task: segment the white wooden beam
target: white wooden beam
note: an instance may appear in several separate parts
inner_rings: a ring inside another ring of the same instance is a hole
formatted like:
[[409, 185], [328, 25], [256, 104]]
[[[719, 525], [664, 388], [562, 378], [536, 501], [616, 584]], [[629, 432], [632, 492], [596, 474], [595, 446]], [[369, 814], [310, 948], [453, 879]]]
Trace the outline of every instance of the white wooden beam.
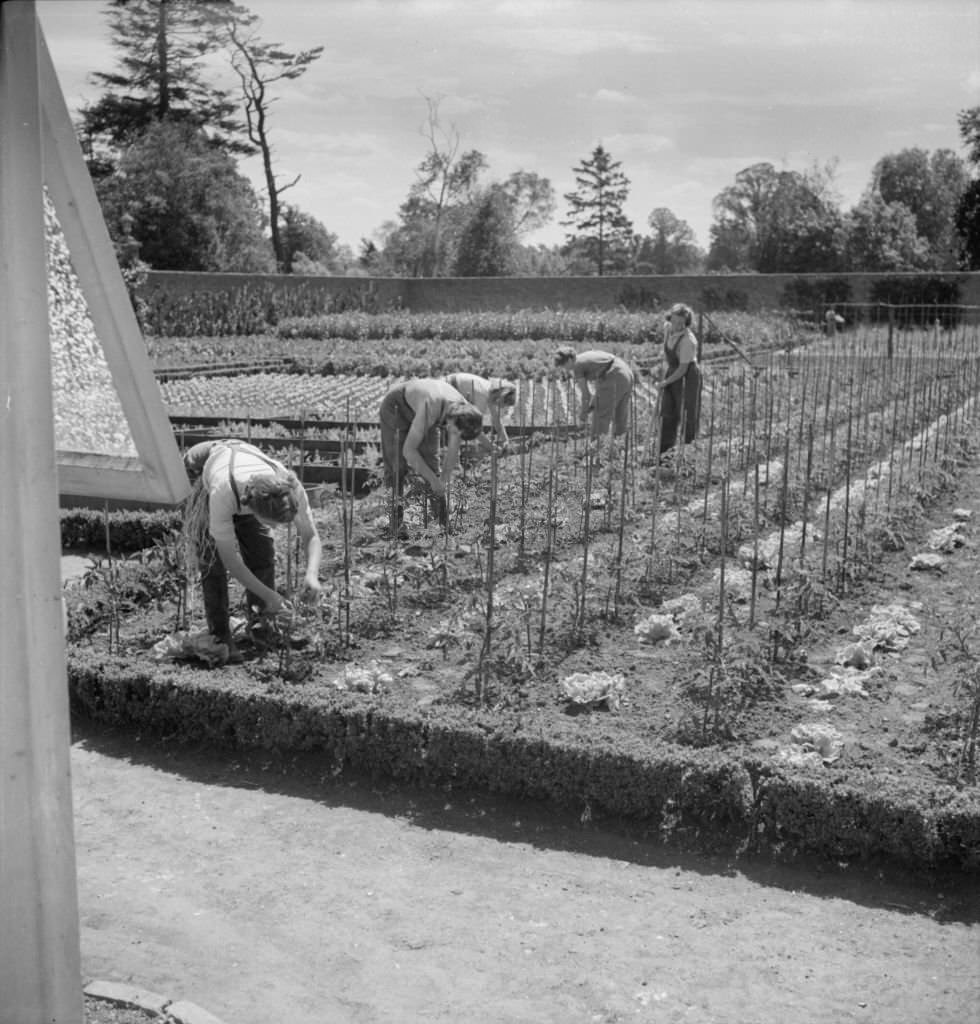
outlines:
[[53, 419], [42, 190], [41, 117], [38, 89], [38, 36], [34, 0], [9, 0], [0, 4], [0, 423], [0, 552], [0, 932], [0, 1018], [6, 1024], [81, 1024], [83, 1015], [70, 770], [70, 733], [61, 596], [59, 515]]
[[77, 461], [60, 481], [61, 494], [142, 499], [178, 504], [187, 494], [190, 488], [140, 328], [136, 319], [94, 188], [44, 38], [39, 28], [39, 85], [42, 120], [43, 178], [53, 203], [85, 301], [112, 376], [116, 394], [126, 416], [138, 457], [125, 463], [117, 461], [110, 494], [95, 462], [87, 466]]

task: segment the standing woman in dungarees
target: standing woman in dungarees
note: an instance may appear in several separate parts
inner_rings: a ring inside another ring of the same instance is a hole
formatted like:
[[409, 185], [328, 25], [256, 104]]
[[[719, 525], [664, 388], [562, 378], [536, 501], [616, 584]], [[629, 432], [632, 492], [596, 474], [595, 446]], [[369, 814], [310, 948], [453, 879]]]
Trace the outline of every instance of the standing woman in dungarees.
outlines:
[[662, 390], [660, 450], [661, 458], [676, 445], [678, 432], [681, 431], [685, 444], [693, 442], [698, 435], [701, 389], [701, 375], [697, 359], [698, 343], [692, 330], [693, 312], [689, 306], [678, 302], [668, 310], [664, 345], [665, 375], [659, 386]]

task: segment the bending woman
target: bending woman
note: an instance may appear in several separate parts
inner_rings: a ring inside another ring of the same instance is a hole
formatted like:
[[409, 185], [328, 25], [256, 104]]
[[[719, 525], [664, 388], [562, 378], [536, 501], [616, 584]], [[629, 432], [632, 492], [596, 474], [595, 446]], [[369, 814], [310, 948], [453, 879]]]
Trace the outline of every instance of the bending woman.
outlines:
[[609, 352], [593, 350], [578, 353], [570, 346], [561, 346], [556, 350], [555, 365], [559, 368], [571, 368], [580, 392], [580, 421], [586, 423], [592, 413], [590, 436], [594, 439], [604, 439], [612, 428], [615, 438], [626, 434], [629, 427], [631, 398], [634, 384], [632, 372], [624, 360]]
[[247, 590], [250, 615], [278, 614], [291, 608], [275, 587], [275, 548], [272, 526], [295, 522], [307, 556], [303, 591], [315, 596], [322, 590], [318, 575], [323, 550], [313, 521], [306, 492], [296, 475], [246, 442], [235, 440], [206, 441], [189, 448], [183, 460], [193, 487], [190, 497], [185, 528], [196, 544], [208, 630], [217, 641], [228, 645], [232, 662], [241, 660], [232, 642], [229, 617], [228, 573]]
[[501, 446], [506, 450], [509, 440], [503, 419], [516, 404], [517, 393], [516, 385], [509, 381], [497, 377], [485, 378], [470, 373], [458, 372], [446, 377], [447, 382], [486, 417], [490, 417], [493, 430]]
[[[432, 378], [414, 378], [391, 387], [382, 399], [379, 414], [385, 485], [393, 489], [394, 521], [392, 525], [399, 535], [406, 536], [403, 520], [402, 495], [409, 468], [423, 478], [433, 499], [437, 518], [442, 526], [448, 526], [447, 490], [457, 463], [461, 443], [483, 436], [483, 415], [446, 381]], [[444, 428], [447, 441], [440, 468], [440, 440]]]

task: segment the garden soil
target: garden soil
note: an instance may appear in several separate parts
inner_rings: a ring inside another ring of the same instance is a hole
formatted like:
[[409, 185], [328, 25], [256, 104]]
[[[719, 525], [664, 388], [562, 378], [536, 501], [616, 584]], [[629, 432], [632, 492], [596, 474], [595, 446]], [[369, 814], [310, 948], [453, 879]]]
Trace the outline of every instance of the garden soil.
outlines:
[[175, 749], [78, 725], [72, 755], [83, 972], [86, 978], [125, 982], [203, 1007], [228, 1024], [388, 1024], [395, 1022], [510, 1024], [652, 1022], [783, 1024], [787, 1021], [958, 1024], [972, 1018], [980, 1001], [980, 892], [962, 880], [929, 884], [836, 866], [779, 866], [684, 856], [541, 806], [471, 795], [381, 787], [345, 777], [326, 779], [257, 762], [232, 762], [201, 750]]

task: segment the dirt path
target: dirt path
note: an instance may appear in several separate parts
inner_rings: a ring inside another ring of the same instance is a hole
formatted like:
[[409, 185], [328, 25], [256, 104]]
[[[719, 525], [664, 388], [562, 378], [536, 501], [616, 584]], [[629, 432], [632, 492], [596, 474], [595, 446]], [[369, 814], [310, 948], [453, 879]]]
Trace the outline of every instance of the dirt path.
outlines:
[[682, 857], [533, 806], [314, 777], [151, 746], [81, 726], [72, 749], [84, 977], [124, 981], [205, 1007], [229, 1024], [367, 1024], [397, 1022], [516, 1024], [676, 1021], [782, 1024], [786, 1021], [962, 1024], [980, 1004], [980, 885], [938, 891], [849, 871], [828, 873]]

